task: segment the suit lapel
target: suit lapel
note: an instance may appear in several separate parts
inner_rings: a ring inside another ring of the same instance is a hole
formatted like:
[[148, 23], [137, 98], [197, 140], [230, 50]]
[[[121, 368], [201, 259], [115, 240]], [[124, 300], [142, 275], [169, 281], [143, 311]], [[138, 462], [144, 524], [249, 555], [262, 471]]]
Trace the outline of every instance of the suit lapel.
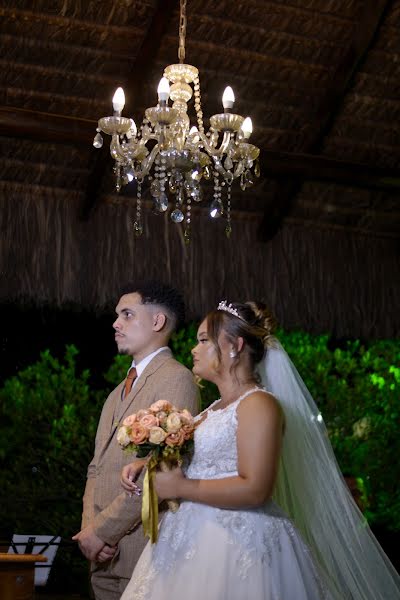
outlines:
[[[129, 414], [143, 408], [143, 406], [135, 406], [135, 399], [146, 383], [147, 379], [155, 373], [165, 362], [167, 360], [172, 357], [172, 353], [169, 348], [162, 351], [154, 357], [146, 367], [139, 377], [137, 381], [126, 398], [122, 402], [122, 406], [117, 407], [122, 411], [116, 410], [116, 418], [121, 422]], [[111, 437], [118, 426], [118, 424], [113, 423], [111, 433]], [[119, 400], [121, 396], [121, 390], [118, 395]], [[123, 390], [124, 383], [123, 381], [121, 384]]]

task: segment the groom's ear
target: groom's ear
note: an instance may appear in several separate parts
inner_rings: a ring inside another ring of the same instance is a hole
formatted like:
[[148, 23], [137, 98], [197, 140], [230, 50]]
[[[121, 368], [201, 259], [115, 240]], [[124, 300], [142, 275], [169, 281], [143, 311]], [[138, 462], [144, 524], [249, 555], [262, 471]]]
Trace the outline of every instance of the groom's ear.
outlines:
[[158, 312], [153, 314], [153, 330], [156, 331], [161, 331], [165, 326], [167, 322], [167, 318], [165, 314], [161, 312]]

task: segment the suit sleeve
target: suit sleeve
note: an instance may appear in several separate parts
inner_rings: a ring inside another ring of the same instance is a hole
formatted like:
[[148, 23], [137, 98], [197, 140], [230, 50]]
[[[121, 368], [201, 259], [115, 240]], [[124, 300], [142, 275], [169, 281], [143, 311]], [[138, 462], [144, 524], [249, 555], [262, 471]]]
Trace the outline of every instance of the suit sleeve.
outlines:
[[[123, 491], [107, 507], [97, 514], [93, 521], [94, 531], [99, 538], [109, 545], [115, 545], [129, 531], [135, 528], [141, 521], [141, 497], [135, 496], [130, 497]], [[179, 366], [173, 376], [167, 379], [160, 378], [159, 391], [155, 390], [154, 399], [165, 399], [170, 401], [180, 408], [186, 408], [194, 415], [198, 413], [200, 404], [200, 397], [198, 388], [190, 371]], [[141, 488], [144, 474], [143, 472], [139, 479], [138, 483]]]

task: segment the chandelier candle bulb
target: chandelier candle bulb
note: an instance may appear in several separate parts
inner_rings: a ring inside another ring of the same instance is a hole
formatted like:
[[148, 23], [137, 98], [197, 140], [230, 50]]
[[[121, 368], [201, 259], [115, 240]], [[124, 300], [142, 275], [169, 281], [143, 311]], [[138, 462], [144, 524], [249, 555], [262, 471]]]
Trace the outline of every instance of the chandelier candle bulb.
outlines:
[[242, 124], [241, 129], [243, 133], [245, 139], [249, 139], [250, 136], [253, 130], [252, 121], [250, 117], [246, 117]]
[[230, 110], [233, 108], [233, 103], [234, 105], [235, 99], [234, 92], [230, 86], [227, 86], [224, 91], [222, 98], [222, 103], [225, 111]]
[[122, 87], [119, 87], [114, 94], [112, 102], [113, 104], [113, 109], [118, 117], [121, 113], [124, 107], [125, 103], [125, 95]]
[[159, 83], [157, 90], [158, 94], [158, 98], [161, 105], [165, 106], [169, 98], [170, 92], [170, 87], [168, 79], [164, 77], [162, 77]]

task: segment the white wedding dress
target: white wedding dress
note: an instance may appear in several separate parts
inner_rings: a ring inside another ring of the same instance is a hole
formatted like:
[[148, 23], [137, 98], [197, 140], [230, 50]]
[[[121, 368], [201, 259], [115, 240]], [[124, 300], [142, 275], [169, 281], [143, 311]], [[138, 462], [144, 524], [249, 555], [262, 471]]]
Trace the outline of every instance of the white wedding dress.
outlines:
[[[259, 508], [237, 509], [223, 509], [183, 500], [176, 514], [168, 511], [161, 524], [157, 543], [146, 545], [121, 600], [319, 600], [331, 598], [320, 577], [311, 553], [291, 521], [272, 501]], [[207, 417], [195, 430], [195, 448], [192, 460], [186, 471], [186, 477], [194, 479], [218, 479], [237, 475], [237, 459], [236, 440], [238, 403], [255, 390], [251, 390], [224, 409], [212, 410], [213, 404], [207, 411]]]

